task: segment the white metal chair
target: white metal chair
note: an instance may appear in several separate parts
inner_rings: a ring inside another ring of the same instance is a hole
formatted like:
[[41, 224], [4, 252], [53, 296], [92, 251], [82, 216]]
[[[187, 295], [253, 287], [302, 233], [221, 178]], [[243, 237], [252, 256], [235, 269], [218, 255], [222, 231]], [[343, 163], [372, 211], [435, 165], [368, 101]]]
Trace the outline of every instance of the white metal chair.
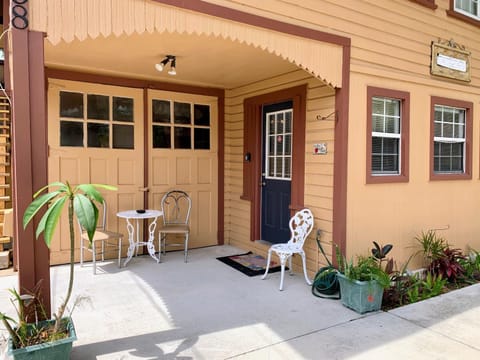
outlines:
[[121, 267], [121, 254], [123, 234], [115, 232], [109, 231], [106, 229], [107, 205], [105, 201], [104, 201], [99, 212], [99, 219], [97, 229], [94, 234], [92, 243], [90, 243], [87, 233], [84, 230], [79, 221], [78, 223], [80, 230], [80, 265], [83, 266], [84, 258], [84, 251], [86, 250], [92, 253], [93, 273], [96, 274], [96, 258], [98, 254], [97, 243], [101, 242], [101, 257], [102, 261], [106, 260], [104, 256], [106, 247], [114, 248], [118, 248], [118, 266]]
[[312, 284], [311, 280], [308, 277], [306, 267], [306, 258], [303, 246], [306, 239], [312, 230], [313, 229], [314, 219], [313, 215], [309, 209], [304, 209], [297, 212], [289, 221], [289, 226], [291, 233], [291, 239], [286, 243], [276, 244], [272, 245], [268, 251], [268, 255], [265, 274], [262, 276], [262, 280], [265, 279], [268, 273], [271, 259], [272, 252], [275, 252], [279, 256], [281, 265], [281, 276], [279, 289], [283, 290], [285, 267], [287, 259], [289, 260], [289, 267], [291, 275], [292, 273], [292, 255], [298, 253], [302, 257], [303, 269], [305, 279], [308, 285]]
[[[159, 229], [159, 260], [161, 257], [161, 251], [165, 255], [167, 246], [184, 246], [184, 257], [185, 263], [187, 262], [188, 252], [188, 243], [190, 231], [189, 221], [192, 203], [190, 197], [185, 191], [179, 190], [173, 190], [166, 193], [161, 200], [161, 208], [163, 212], [163, 224]], [[167, 235], [171, 234], [178, 235], [184, 235], [184, 243], [166, 243]]]

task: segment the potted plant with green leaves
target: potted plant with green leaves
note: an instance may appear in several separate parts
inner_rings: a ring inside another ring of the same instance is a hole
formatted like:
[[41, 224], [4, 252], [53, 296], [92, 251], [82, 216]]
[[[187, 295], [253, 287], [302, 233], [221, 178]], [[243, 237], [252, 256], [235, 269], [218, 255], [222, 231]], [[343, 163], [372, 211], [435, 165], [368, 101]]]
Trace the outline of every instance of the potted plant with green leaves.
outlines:
[[28, 306], [35, 301], [35, 296], [27, 295], [28, 296], [19, 295], [16, 290], [11, 290], [17, 305], [18, 322], [0, 312], [0, 317], [9, 333], [9, 348], [8, 352], [15, 359], [47, 359], [52, 360], [69, 359], [73, 341], [77, 339], [71, 316], [64, 316], [72, 293], [74, 278], [74, 253], [75, 247], [74, 214], [86, 232], [91, 243], [97, 226], [98, 216], [98, 209], [95, 203], [102, 203], [103, 197], [98, 189], [115, 190], [116, 188], [108, 185], [92, 184], [81, 184], [74, 187], [67, 182], [54, 182], [42, 188], [33, 196], [33, 200], [24, 212], [23, 225], [25, 229], [37, 213], [42, 209], [47, 208], [36, 228], [36, 239], [43, 233], [46, 245], [50, 247], [52, 237], [66, 205], [68, 209], [68, 216], [70, 243], [69, 281], [66, 295], [51, 320], [38, 321], [34, 323], [27, 323], [25, 314]]
[[337, 277], [339, 281], [341, 298], [342, 304], [360, 313], [379, 310], [382, 304], [383, 290], [390, 285], [390, 277], [386, 270], [381, 266], [386, 255], [391, 249], [391, 245], [387, 245], [383, 247], [376, 246], [371, 256], [358, 256], [355, 263], [353, 260], [348, 261], [341, 255], [337, 248], [337, 256], [338, 268]]

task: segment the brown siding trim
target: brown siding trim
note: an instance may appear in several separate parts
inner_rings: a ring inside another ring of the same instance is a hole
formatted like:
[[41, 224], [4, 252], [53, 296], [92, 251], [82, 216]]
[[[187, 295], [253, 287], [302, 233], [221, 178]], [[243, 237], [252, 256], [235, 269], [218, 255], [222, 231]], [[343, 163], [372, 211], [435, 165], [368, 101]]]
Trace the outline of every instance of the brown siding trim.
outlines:
[[[335, 246], [338, 246], [342, 254], [346, 255], [347, 219], [347, 200], [348, 166], [348, 144], [349, 100], [350, 78], [350, 68], [351, 48], [349, 44], [348, 46], [343, 46], [342, 82], [342, 88], [336, 89], [335, 98], [336, 121], [334, 137], [335, 138], [334, 149], [334, 169], [333, 210], [333, 222], [332, 235], [333, 239], [332, 250], [332, 254], [335, 254]], [[336, 258], [333, 262], [336, 263]]]
[[[406, 92], [394, 90], [375, 87], [367, 87], [367, 108], [366, 141], [367, 145], [366, 150], [366, 183], [369, 184], [389, 183], [408, 182], [409, 180], [409, 126], [410, 98], [410, 94]], [[378, 96], [400, 100], [401, 104], [401, 136], [400, 140], [401, 144], [401, 152], [400, 175], [376, 176], [371, 175], [372, 163], [372, 98]]]
[[477, 20], [473, 18], [460, 13], [456, 11], [455, 12], [454, 4], [454, 0], [450, 0], [449, 3], [449, 9], [446, 10], [447, 15], [449, 16], [468, 23], [477, 27], [480, 27], [480, 20]]
[[203, 95], [220, 97], [224, 97], [224, 90], [217, 88], [210, 88], [162, 82], [157, 82], [139, 79], [135, 79], [103, 75], [50, 68], [46, 68], [45, 73], [47, 78], [55, 78], [59, 79], [91, 83], [136, 88], [146, 88], [150, 89]]
[[297, 36], [345, 46], [350, 46], [350, 39], [345, 37], [303, 27], [260, 16], [237, 10], [223, 6], [205, 2], [200, 0], [190, 0], [186, 1], [170, 0], [153, 0], [159, 3], [193, 11], [242, 23], [258, 27], [281, 32]]
[[224, 122], [225, 114], [225, 103], [224, 96], [220, 96], [222, 97], [218, 97], [218, 119], [219, 117], [218, 126], [218, 175], [218, 222], [217, 245], [224, 245], [224, 216], [225, 210], [224, 212], [225, 200], [224, 202], [225, 194], [224, 196], [225, 189], [224, 185], [225, 169], [225, 163], [224, 165], [225, 158], [224, 154], [225, 152], [224, 148], [225, 126]]
[[19, 288], [21, 293], [33, 292], [36, 286], [40, 283], [40, 295], [47, 317], [50, 317], [51, 306], [50, 293], [49, 251], [43, 240], [36, 241], [34, 228], [38, 223], [38, 217], [34, 220], [34, 224], [29, 226], [24, 230], [21, 223], [24, 211], [32, 199], [34, 192], [47, 184], [47, 129], [46, 96], [44, 80], [43, 45], [44, 37], [43, 33], [20, 30], [12, 28], [10, 35], [12, 49], [14, 49], [12, 62], [14, 66], [9, 70], [13, 75], [13, 84], [7, 83], [15, 89], [12, 96], [12, 170], [14, 220], [14, 229], [15, 239], [22, 239], [15, 242], [15, 254], [17, 261]]
[[438, 7], [435, 3], [435, 0], [410, 0], [410, 1], [418, 4], [429, 8], [431, 9], [435, 9]]
[[241, 198], [247, 200], [251, 201], [251, 216], [250, 239], [252, 241], [260, 239], [260, 195], [261, 157], [261, 124], [262, 106], [287, 101], [293, 101], [294, 115], [298, 112], [298, 116], [294, 121], [292, 158], [296, 159], [292, 166], [291, 197], [290, 208], [292, 212], [302, 209], [304, 205], [304, 198], [305, 154], [305, 135], [306, 113], [306, 99], [307, 85], [303, 85], [295, 87], [281, 90], [245, 99], [244, 104], [244, 154], [251, 153], [251, 162], [244, 161], [244, 172], [243, 176], [244, 186], [244, 192]]
[[[472, 155], [473, 125], [473, 103], [464, 101], [447, 98], [432, 96], [431, 99], [430, 134], [430, 181], [443, 180], [468, 180], [472, 179]], [[466, 109], [466, 140], [465, 167], [465, 174], [438, 174], [434, 172], [434, 163], [433, 159], [434, 153], [434, 109], [435, 105], [442, 105]]]

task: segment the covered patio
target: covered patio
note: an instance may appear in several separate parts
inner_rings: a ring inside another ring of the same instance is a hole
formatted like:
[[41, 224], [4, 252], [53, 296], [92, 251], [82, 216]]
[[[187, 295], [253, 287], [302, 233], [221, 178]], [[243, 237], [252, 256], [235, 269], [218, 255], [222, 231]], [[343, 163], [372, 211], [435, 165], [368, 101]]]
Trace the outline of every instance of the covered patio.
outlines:
[[[182, 251], [167, 253], [160, 265], [147, 256], [134, 257], [127, 267], [119, 269], [114, 261], [99, 264], [97, 276], [92, 274], [91, 264], [76, 268], [75, 295], [87, 298], [73, 313], [78, 339], [74, 344], [71, 359], [226, 359], [231, 358], [254, 359], [375, 359], [395, 357], [412, 359], [453, 358], [475, 359], [480, 355], [480, 348], [476, 336], [480, 330], [480, 285], [476, 285], [432, 299], [387, 312], [377, 312], [362, 316], [342, 306], [340, 301], [315, 298], [304, 281], [302, 274], [286, 277], [284, 292], [278, 291], [279, 273], [273, 273], [263, 282], [259, 276], [249, 277], [217, 260], [217, 257], [244, 252], [238, 248], [226, 245], [192, 250], [189, 263], [184, 263]], [[53, 307], [64, 292], [68, 275], [67, 266], [53, 266], [51, 270]], [[7, 288], [18, 285], [16, 275], [0, 277], [0, 309], [14, 311], [9, 302]]]

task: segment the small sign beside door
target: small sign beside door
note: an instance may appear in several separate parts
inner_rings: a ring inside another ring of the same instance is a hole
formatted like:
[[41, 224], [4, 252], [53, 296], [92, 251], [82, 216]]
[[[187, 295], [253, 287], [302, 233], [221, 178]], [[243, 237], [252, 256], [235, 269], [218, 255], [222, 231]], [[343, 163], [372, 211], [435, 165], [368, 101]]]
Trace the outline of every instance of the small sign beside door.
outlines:
[[314, 144], [313, 149], [313, 154], [316, 155], [322, 155], [327, 154], [327, 143], [321, 143], [317, 144]]

